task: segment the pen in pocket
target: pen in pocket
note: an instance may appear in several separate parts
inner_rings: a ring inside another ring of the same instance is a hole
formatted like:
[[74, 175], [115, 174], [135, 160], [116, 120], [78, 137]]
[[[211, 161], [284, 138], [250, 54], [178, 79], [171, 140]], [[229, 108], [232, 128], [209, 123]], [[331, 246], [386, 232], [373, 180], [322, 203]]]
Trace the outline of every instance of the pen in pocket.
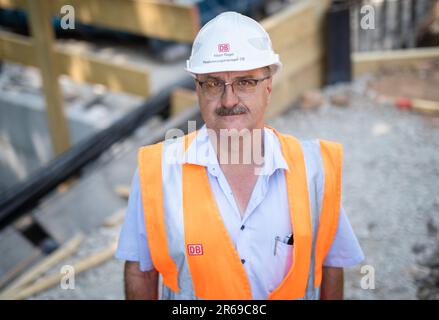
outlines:
[[280, 241], [280, 237], [278, 236], [276, 236], [275, 239], [274, 252], [274, 256], [276, 256], [277, 248], [278, 241]]
[[285, 243], [289, 245], [293, 245], [294, 243], [294, 239], [293, 234], [288, 235], [285, 239]]
[[276, 236], [275, 239], [274, 251], [274, 255], [276, 255], [277, 251], [278, 242], [283, 242], [285, 244], [289, 245], [293, 245], [294, 243], [294, 239], [293, 234], [291, 234], [289, 235], [284, 237], [283, 241], [280, 236]]

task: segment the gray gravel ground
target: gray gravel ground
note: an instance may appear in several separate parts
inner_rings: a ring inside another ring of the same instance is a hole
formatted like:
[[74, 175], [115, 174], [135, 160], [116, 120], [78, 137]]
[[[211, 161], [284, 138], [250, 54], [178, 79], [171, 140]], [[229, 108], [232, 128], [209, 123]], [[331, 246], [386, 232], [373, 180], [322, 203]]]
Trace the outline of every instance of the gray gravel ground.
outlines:
[[[280, 131], [301, 138], [319, 138], [341, 142], [344, 146], [343, 205], [367, 258], [361, 265], [346, 269], [345, 295], [346, 299], [416, 299], [416, 288], [413, 276], [426, 271], [417, 265], [418, 260], [428, 255], [438, 238], [434, 228], [439, 225], [439, 156], [439, 119], [396, 109], [392, 106], [374, 102], [373, 96], [366, 97], [365, 82], [366, 78], [349, 86], [330, 87], [324, 90], [327, 99], [333, 92], [341, 89], [348, 90], [350, 97], [350, 105], [346, 107], [335, 107], [326, 102], [317, 110], [304, 111], [294, 108], [268, 123]], [[114, 260], [76, 276], [76, 290], [66, 291], [56, 287], [34, 297], [40, 299], [123, 299], [122, 274], [122, 263]], [[102, 247], [118, 234], [119, 227], [110, 229], [102, 228], [91, 235], [82, 246], [78, 255], [86, 255], [98, 247]], [[362, 289], [360, 285], [363, 276], [360, 267], [367, 264], [375, 269], [375, 289]]]
[[[123, 286], [123, 262], [115, 259], [112, 259], [96, 267], [75, 275], [75, 285], [74, 289], [62, 289], [60, 285], [54, 287], [48, 290], [31, 297], [31, 299], [103, 299], [124, 299]], [[105, 248], [118, 238], [120, 230], [120, 226], [116, 226], [110, 228], [102, 227], [89, 234], [83, 241], [77, 253], [48, 271], [48, 273], [53, 273], [60, 272], [62, 266], [67, 265], [72, 265], [77, 261], [95, 253]]]

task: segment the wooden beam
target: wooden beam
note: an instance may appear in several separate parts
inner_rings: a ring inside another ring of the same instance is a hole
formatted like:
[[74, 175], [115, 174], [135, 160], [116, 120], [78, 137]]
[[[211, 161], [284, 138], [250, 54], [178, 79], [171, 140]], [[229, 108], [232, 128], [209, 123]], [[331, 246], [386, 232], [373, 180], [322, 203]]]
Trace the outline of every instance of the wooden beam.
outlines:
[[26, 0], [0, 0], [0, 8], [11, 9], [26, 9]]
[[41, 275], [48, 271], [51, 268], [76, 252], [84, 238], [84, 234], [78, 234], [61, 247], [40, 262], [18, 278], [11, 283], [5, 290], [0, 293], [0, 298], [10, 296], [16, 294], [24, 287], [37, 279]]
[[310, 63], [315, 62], [321, 63], [322, 58], [324, 53], [324, 49], [320, 40], [320, 36], [316, 31], [312, 34], [308, 35], [308, 37], [302, 41], [297, 42], [295, 45], [285, 49], [279, 52], [280, 58], [283, 65], [280, 75], [285, 75], [295, 74], [305, 66], [308, 66]]
[[289, 6], [284, 10], [264, 19], [261, 23], [262, 25], [269, 34], [273, 47], [276, 52], [280, 52], [289, 47], [294, 46], [316, 30], [315, 8], [314, 4], [306, 1], [303, 1]]
[[135, 64], [128, 61], [110, 61], [95, 54], [62, 46], [58, 46], [59, 62], [62, 73], [68, 75], [74, 80], [80, 82], [88, 82], [101, 84], [116, 92], [126, 92], [145, 97], [150, 95], [150, 87], [149, 70], [144, 66], [139, 64]]
[[119, 225], [122, 224], [125, 218], [125, 216], [127, 208], [124, 208], [120, 209], [107, 218], [104, 222], [103, 226], [109, 228], [111, 228]]
[[437, 101], [433, 101], [421, 99], [412, 99], [412, 110], [418, 112], [433, 115], [439, 115], [439, 102]]
[[70, 147], [70, 136], [68, 126], [64, 115], [63, 104], [63, 100], [58, 81], [58, 67], [56, 61], [57, 58], [53, 49], [53, 42], [54, 36], [49, 14], [49, 5], [48, 0], [35, 1], [29, 0], [27, 2], [30, 19], [30, 28], [33, 36], [36, 60], [41, 72], [43, 86], [46, 103], [46, 111], [49, 130], [53, 146], [53, 152], [57, 155], [62, 153]]
[[305, 90], [322, 87], [323, 81], [323, 65], [324, 47], [322, 33], [324, 18], [324, 13], [330, 1], [313, 0], [295, 3], [278, 13], [263, 20], [262, 24], [270, 35], [274, 49], [280, 56], [283, 67], [281, 73], [274, 77], [273, 86], [273, 90], [270, 103], [266, 113], [266, 120], [283, 113]]
[[283, 74], [273, 82], [273, 90], [269, 106], [267, 109], [265, 118], [270, 119], [281, 114], [283, 112], [287, 110], [295, 100], [299, 98], [304, 91], [310, 89], [320, 88], [323, 83], [323, 62], [322, 60], [316, 61], [302, 67], [302, 69], [295, 73], [287, 75]]
[[420, 62], [435, 59], [439, 59], [439, 47], [433, 47], [429, 48], [423, 48], [400, 50], [356, 53], [352, 54], [352, 60], [354, 79], [362, 75], [376, 72], [383, 68], [409, 68], [415, 66]]
[[115, 191], [118, 196], [124, 199], [128, 199], [130, 194], [130, 186], [128, 185], [118, 185], [115, 187]]
[[[95, 54], [83, 51], [70, 46], [58, 45], [55, 49], [55, 54], [57, 58], [58, 70], [61, 74], [67, 75], [75, 81], [102, 84], [112, 91], [119, 92], [125, 92], [145, 97], [150, 95], [150, 87], [149, 72], [146, 67], [132, 63], [128, 61], [109, 61]], [[0, 31], [0, 59], [8, 60], [13, 62], [30, 66], [39, 67], [34, 54], [35, 50], [31, 40], [27, 37], [4, 31]]]
[[[200, 27], [200, 20], [197, 6], [160, 1], [132, 0], [50, 0], [50, 14], [59, 16], [61, 7], [65, 5], [70, 5], [74, 7], [76, 21], [86, 24], [94, 25], [114, 29], [126, 31], [146, 36], [183, 42], [192, 42], [196, 35]], [[0, 7], [18, 9], [25, 9], [24, 0], [0, 0]]]
[[[57, 272], [49, 275], [38, 280], [39, 281], [21, 289], [20, 291], [5, 295], [4, 299], [20, 300], [36, 294], [47, 289], [52, 287], [57, 284], [59, 284], [62, 279], [63, 275]], [[76, 262], [73, 266], [74, 271], [76, 275], [101, 264], [114, 257], [114, 255], [117, 246], [117, 242], [112, 242], [109, 246], [96, 253], [90, 255]]]
[[[38, 258], [42, 255], [40, 251], [36, 251], [30, 255], [11, 269], [5, 274], [0, 277], [0, 288], [2, 288], [9, 282], [13, 279], [21, 272], [31, 264]], [[1, 293], [0, 295], [0, 300], [1, 298]]]

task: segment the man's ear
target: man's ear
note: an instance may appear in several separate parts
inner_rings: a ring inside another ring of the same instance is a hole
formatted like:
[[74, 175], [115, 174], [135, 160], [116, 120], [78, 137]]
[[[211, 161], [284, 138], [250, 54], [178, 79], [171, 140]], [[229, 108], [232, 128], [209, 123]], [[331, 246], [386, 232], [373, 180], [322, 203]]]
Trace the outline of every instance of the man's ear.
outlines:
[[270, 103], [272, 91], [272, 78], [271, 76], [268, 80], [267, 78], [267, 84], [266, 88], [267, 92], [266, 101], [268, 107], [269, 102]]
[[271, 95], [272, 91], [272, 77], [271, 77], [267, 79], [267, 88], [266, 88], [269, 95]]

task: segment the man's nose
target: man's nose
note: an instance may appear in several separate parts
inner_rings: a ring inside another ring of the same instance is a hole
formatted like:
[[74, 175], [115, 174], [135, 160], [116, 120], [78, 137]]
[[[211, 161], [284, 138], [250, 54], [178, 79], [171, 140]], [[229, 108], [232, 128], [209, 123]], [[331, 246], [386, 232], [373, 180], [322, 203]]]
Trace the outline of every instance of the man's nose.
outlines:
[[235, 106], [239, 101], [239, 100], [235, 93], [234, 92], [231, 84], [225, 85], [225, 87], [224, 92], [221, 98], [222, 105], [227, 108], [231, 108]]

